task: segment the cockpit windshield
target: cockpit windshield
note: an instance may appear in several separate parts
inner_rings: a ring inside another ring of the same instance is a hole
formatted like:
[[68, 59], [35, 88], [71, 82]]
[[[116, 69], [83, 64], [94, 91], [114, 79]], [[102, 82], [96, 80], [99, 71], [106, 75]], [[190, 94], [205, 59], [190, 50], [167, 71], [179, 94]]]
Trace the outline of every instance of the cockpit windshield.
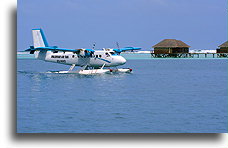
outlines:
[[105, 54], [108, 58], [110, 55], [107, 51]]
[[109, 52], [110, 54], [114, 56], [114, 55], [118, 55], [114, 52]]

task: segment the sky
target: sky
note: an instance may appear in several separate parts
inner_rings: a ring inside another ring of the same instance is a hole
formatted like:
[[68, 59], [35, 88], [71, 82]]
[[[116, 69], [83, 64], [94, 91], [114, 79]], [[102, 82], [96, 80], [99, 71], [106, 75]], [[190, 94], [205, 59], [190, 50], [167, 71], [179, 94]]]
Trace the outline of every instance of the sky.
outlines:
[[17, 51], [23, 51], [33, 44], [31, 30], [34, 28], [42, 28], [48, 41], [49, 45], [64, 48], [92, 48], [94, 41], [96, 44], [96, 48], [117, 48], [116, 42], [118, 42], [120, 47], [132, 46], [137, 47], [142, 47], [142, 50], [151, 50], [152, 46], [164, 39], [177, 39], [182, 41], [191, 46], [190, 49], [216, 49], [217, 46], [227, 41], [227, 37], [228, 33], [227, 28], [227, 0], [18, 0], [17, 15]]

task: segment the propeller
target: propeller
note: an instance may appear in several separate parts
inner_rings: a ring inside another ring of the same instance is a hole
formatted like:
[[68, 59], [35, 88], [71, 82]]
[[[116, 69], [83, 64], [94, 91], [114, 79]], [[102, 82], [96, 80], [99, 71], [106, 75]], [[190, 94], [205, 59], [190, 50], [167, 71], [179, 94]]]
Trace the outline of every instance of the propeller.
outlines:
[[117, 48], [120, 49], [119, 46], [119, 44], [120, 43], [116, 42]]
[[119, 46], [119, 43], [117, 42], [116, 41], [117, 49], [112, 49], [119, 55], [122, 51]]
[[82, 56], [88, 57], [92, 57], [93, 56], [95, 51], [92, 49], [78, 49], [80, 50], [76, 53]]
[[94, 50], [95, 46], [96, 46], [96, 42], [94, 42], [93, 45], [92, 49]]

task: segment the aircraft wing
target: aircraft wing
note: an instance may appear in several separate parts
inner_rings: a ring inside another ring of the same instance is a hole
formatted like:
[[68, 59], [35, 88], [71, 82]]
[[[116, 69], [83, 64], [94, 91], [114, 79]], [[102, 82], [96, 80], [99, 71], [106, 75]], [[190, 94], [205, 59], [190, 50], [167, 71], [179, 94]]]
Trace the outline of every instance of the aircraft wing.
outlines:
[[77, 52], [81, 51], [92, 52], [93, 54], [94, 50], [92, 49], [82, 49], [84, 48], [76, 49], [71, 49], [59, 48], [56, 46], [43, 47], [39, 47], [35, 48], [33, 46], [29, 46], [31, 47], [24, 51], [28, 51], [43, 50], [49, 50], [56, 51], [71, 52]]
[[38, 47], [33, 50], [50, 50], [57, 51], [70, 52], [77, 52], [81, 50], [82, 49], [68, 49], [60, 48], [53, 46], [55, 47]]
[[114, 49], [112, 50], [118, 53], [120, 53], [124, 51], [129, 51], [138, 50], [142, 49], [139, 47], [126, 47], [118, 49]]

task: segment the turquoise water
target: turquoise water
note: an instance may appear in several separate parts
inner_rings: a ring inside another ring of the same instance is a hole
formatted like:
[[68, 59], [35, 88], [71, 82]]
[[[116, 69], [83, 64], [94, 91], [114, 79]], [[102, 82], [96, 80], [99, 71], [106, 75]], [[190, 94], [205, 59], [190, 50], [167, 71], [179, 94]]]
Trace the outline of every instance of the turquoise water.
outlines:
[[[128, 60], [134, 60], [149, 59], [159, 59], [157, 58], [154, 58], [150, 55], [152, 54], [146, 53], [122, 53], [121, 55], [127, 59]], [[214, 59], [218, 58], [216, 54], [215, 54], [213, 58], [213, 54], [207, 54], [206, 58], [205, 55], [206, 54], [200, 54], [198, 55], [194, 55], [194, 57], [192, 58], [180, 58], [183, 59], [196, 59], [194, 58], [201, 59]], [[34, 54], [17, 54], [17, 59], [35, 59], [35, 58]], [[174, 59], [172, 58], [159, 58], [160, 59]], [[228, 57], [223, 57], [221, 58], [221, 57], [219, 59], [225, 59]]]
[[94, 75], [86, 76], [74, 74], [51, 74], [45, 73], [50, 70], [67, 70], [69, 66], [28, 59], [17, 60], [17, 132], [20, 133], [223, 133], [227, 132], [227, 66], [228, 62], [227, 59], [155, 59], [152, 60], [146, 59], [137, 60], [137, 59], [128, 60], [124, 67], [129, 67], [133, 69], [133, 74], [114, 74]]

